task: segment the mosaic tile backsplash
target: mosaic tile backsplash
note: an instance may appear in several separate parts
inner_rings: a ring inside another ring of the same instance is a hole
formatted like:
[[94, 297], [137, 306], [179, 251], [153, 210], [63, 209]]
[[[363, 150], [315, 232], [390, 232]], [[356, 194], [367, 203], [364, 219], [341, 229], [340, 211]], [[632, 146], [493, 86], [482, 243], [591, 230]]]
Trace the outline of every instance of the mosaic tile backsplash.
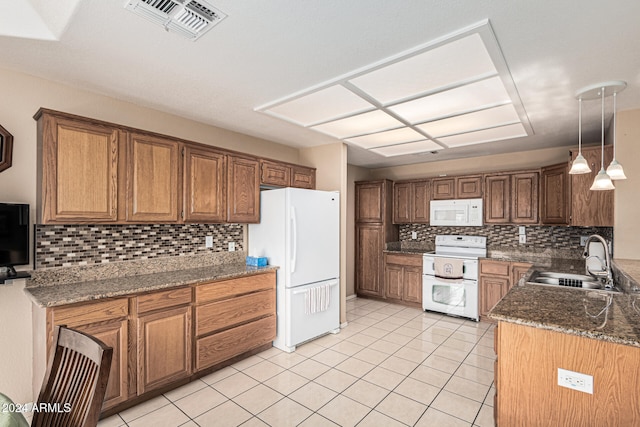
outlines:
[[[235, 242], [237, 251], [243, 251], [243, 226], [239, 224], [157, 224], [141, 225], [36, 225], [35, 236], [35, 269], [101, 264], [118, 261], [127, 261], [227, 251], [229, 242]], [[205, 248], [205, 236], [213, 236], [213, 248]]]
[[[613, 241], [613, 227], [571, 227], [549, 226], [526, 226], [526, 243], [519, 245], [519, 227], [515, 225], [487, 225], [479, 227], [432, 227], [426, 224], [408, 224], [399, 226], [399, 238], [401, 242], [410, 242], [414, 243], [423, 242], [433, 244], [436, 235], [440, 234], [447, 235], [474, 235], [487, 237], [487, 250], [503, 250], [511, 248], [515, 250], [524, 250], [528, 249], [541, 251], [547, 249], [560, 249], [570, 253], [575, 252], [576, 257], [580, 257], [583, 249], [580, 245], [580, 237], [595, 234], [599, 234], [609, 241]], [[418, 239], [411, 239], [411, 232], [416, 232]]]

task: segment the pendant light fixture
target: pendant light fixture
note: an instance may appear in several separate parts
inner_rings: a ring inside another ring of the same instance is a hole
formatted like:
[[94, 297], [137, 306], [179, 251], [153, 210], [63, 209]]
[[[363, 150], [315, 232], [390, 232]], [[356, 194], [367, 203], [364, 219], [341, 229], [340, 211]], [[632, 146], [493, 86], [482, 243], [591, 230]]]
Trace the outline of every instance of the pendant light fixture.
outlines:
[[612, 180], [623, 180], [627, 178], [625, 174], [622, 166], [616, 159], [616, 113], [617, 107], [616, 102], [617, 94], [615, 91], [613, 94], [613, 120], [612, 124], [613, 128], [613, 159], [606, 171]]
[[[616, 94], [625, 89], [627, 84], [623, 81], [610, 81], [589, 86], [582, 89], [575, 95], [578, 100], [584, 100], [601, 99], [601, 168], [595, 178], [590, 190], [598, 191], [607, 190], [614, 190], [615, 188], [611, 179], [604, 167], [604, 133], [605, 129], [604, 125], [605, 97], [609, 95], [614, 95], [614, 104]], [[617, 162], [612, 162], [613, 170], [615, 170]], [[614, 142], [615, 140], [615, 121], [614, 123]], [[614, 122], [615, 120], [615, 105], [614, 107]]]
[[590, 173], [591, 171], [587, 161], [584, 157], [581, 152], [582, 130], [582, 97], [578, 98], [579, 104], [579, 152], [572, 164], [569, 174], [581, 174]]

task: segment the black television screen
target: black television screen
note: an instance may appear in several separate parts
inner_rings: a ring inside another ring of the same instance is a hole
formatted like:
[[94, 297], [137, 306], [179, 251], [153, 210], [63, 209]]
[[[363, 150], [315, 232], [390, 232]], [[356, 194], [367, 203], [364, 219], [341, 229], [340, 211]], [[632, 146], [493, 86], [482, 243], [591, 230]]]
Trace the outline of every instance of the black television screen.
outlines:
[[0, 203], [0, 266], [6, 266], [11, 267], [17, 265], [24, 265], [29, 264], [29, 204], [18, 204]]

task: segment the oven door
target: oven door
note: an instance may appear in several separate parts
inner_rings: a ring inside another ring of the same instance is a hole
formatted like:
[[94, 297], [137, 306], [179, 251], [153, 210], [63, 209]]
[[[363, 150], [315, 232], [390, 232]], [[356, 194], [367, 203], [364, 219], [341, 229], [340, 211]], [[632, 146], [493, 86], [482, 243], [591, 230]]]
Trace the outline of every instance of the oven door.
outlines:
[[423, 309], [433, 311], [469, 318], [478, 321], [478, 294], [477, 281], [471, 280], [452, 280], [439, 278], [434, 276], [423, 275]]

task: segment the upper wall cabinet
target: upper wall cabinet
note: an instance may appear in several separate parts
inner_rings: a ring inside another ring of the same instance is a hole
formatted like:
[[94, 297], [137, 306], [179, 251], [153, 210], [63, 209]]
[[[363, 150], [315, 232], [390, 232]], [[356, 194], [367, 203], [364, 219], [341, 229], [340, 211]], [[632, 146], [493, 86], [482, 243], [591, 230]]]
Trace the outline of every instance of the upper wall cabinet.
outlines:
[[179, 160], [180, 152], [178, 142], [144, 134], [132, 133], [129, 137], [127, 155], [127, 195], [126, 199], [127, 211], [127, 220], [134, 222], [177, 222], [179, 217], [178, 202], [181, 193], [178, 184], [180, 176], [180, 164]]
[[118, 129], [89, 121], [81, 121], [53, 115], [41, 110], [34, 116], [38, 122], [38, 217], [44, 223], [87, 223], [115, 222], [118, 218], [118, 158], [122, 133]]
[[570, 187], [569, 176], [568, 172], [569, 166], [567, 162], [542, 168], [540, 178], [540, 214], [542, 224], [551, 225], [568, 225], [570, 220]]
[[429, 223], [429, 213], [431, 194], [431, 180], [417, 180], [406, 182], [395, 182], [393, 188], [393, 194], [394, 198], [393, 207], [393, 224], [414, 223]]
[[538, 212], [538, 196], [539, 173], [535, 171], [524, 171], [520, 172], [489, 174], [485, 176], [484, 217], [484, 222], [490, 224], [537, 224], [539, 219]]
[[482, 187], [482, 175], [471, 175], [469, 176], [434, 178], [432, 181], [432, 199], [435, 200], [457, 199], [476, 198], [481, 198], [483, 194]]
[[221, 151], [196, 146], [184, 145], [183, 150], [184, 173], [183, 200], [183, 213], [185, 222], [226, 222], [226, 154]]
[[266, 160], [260, 160], [260, 167], [261, 171], [260, 176], [260, 184], [263, 185], [281, 187], [291, 187], [311, 189], [315, 189], [315, 169], [311, 168]]
[[[586, 174], [570, 175], [571, 185], [571, 226], [580, 226], [612, 227], [614, 223], [614, 197], [615, 191], [591, 191], [590, 189], [595, 177], [602, 167], [601, 162], [601, 152], [600, 147], [582, 147], [582, 153], [591, 168], [591, 173]], [[612, 145], [605, 146], [604, 157], [604, 168], [612, 161], [613, 155]], [[577, 155], [576, 151], [571, 153], [571, 159], [574, 160]]]
[[259, 201], [260, 203], [260, 162], [254, 158], [232, 155], [227, 156], [227, 167], [228, 171], [227, 180], [228, 187], [227, 198], [228, 203], [227, 210], [227, 221], [238, 223], [258, 223], [260, 218]]

